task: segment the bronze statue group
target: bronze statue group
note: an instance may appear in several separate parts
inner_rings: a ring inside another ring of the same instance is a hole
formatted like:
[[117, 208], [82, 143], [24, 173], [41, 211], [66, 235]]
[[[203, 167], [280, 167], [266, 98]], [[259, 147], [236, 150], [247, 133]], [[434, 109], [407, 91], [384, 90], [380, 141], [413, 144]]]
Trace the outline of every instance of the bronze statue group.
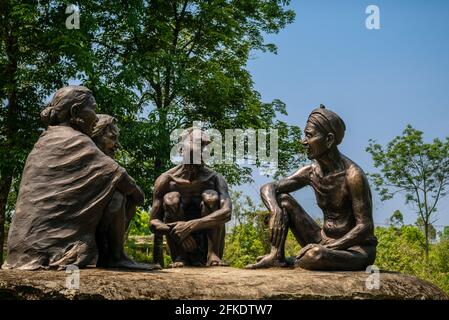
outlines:
[[[62, 269], [71, 264], [80, 267], [95, 266], [105, 268], [150, 270], [160, 268], [157, 264], [136, 263], [126, 255], [124, 250], [125, 234], [138, 206], [144, 203], [144, 194], [131, 176], [114, 160], [116, 151], [120, 146], [118, 141], [119, 131], [115, 118], [95, 113], [96, 103], [91, 91], [83, 86], [68, 86], [58, 90], [50, 103], [41, 113], [42, 120], [47, 125], [28, 157], [24, 168], [16, 206], [7, 241], [7, 259], [1, 268], [28, 270], [52, 268]], [[374, 263], [377, 243], [372, 216], [372, 199], [369, 184], [362, 169], [338, 150], [346, 129], [344, 122], [338, 115], [321, 105], [310, 113], [304, 132], [303, 144], [312, 163], [300, 168], [289, 177], [264, 185], [261, 189], [262, 200], [270, 212], [269, 222], [271, 250], [246, 269], [277, 267], [298, 267], [313, 270], [362, 270]], [[151, 211], [150, 227], [153, 232], [166, 236], [172, 262], [171, 267], [195, 266], [226, 266], [223, 256], [225, 239], [225, 223], [231, 219], [232, 205], [225, 179], [202, 162], [195, 164], [185, 162], [160, 175], [155, 181]], [[314, 220], [290, 194], [306, 186], [312, 187], [324, 217], [322, 228]], [[193, 143], [194, 128], [188, 128], [181, 136], [183, 155], [190, 155], [201, 150], [211, 141], [206, 133], [201, 130], [201, 144]], [[302, 248], [295, 258], [285, 258], [284, 246], [290, 229]]]

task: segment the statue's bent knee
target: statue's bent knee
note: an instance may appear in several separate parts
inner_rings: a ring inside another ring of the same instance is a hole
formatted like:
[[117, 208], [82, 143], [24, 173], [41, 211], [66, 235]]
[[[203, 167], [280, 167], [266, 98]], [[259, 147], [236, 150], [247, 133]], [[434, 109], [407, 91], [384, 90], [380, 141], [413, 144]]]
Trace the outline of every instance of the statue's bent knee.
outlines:
[[296, 265], [302, 268], [307, 269], [315, 269], [319, 263], [323, 256], [323, 248], [319, 246], [314, 246], [314, 247], [310, 249], [305, 253], [303, 257], [296, 261]]
[[179, 192], [174, 191], [168, 193], [164, 195], [163, 202], [164, 209], [165, 213], [165, 217], [166, 221], [178, 221], [182, 219], [181, 212], [180, 213], [181, 205], [181, 196]]
[[318, 262], [321, 258], [323, 254], [323, 249], [317, 245], [306, 252], [305, 257], [304, 255], [305, 260], [307, 260], [311, 262]]
[[220, 199], [219, 198], [219, 193], [214, 190], [205, 190], [202, 194], [202, 200], [205, 204], [209, 206], [213, 206], [218, 204]]
[[202, 194], [202, 205], [201, 203], [202, 210], [201, 215], [203, 216], [211, 213], [214, 211], [219, 209], [220, 201], [219, 193], [214, 190], [205, 190]]
[[277, 200], [280, 207], [285, 208], [289, 206], [292, 200], [293, 199], [291, 195], [287, 193], [281, 193], [277, 196]]

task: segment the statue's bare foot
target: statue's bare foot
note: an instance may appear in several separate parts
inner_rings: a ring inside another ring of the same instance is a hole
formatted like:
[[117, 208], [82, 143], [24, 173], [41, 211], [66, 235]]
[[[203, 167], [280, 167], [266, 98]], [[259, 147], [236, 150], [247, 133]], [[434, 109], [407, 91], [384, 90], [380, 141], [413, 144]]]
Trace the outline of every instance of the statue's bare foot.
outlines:
[[213, 252], [211, 253], [210, 253], [208, 258], [207, 265], [208, 266], [229, 266], [229, 264], [222, 260]]
[[287, 263], [283, 258], [282, 260], [278, 258], [277, 258], [275, 254], [268, 254], [259, 258], [261, 259], [254, 264], [250, 264], [245, 267], [245, 269], [252, 269], [271, 268], [278, 268], [287, 267]]
[[185, 262], [183, 261], [176, 261], [178, 262], [174, 262], [170, 264], [169, 263], [169, 268], [181, 268], [185, 266]]
[[168, 267], [171, 268], [181, 268], [187, 265], [187, 261], [184, 255], [178, 255], [174, 260]]

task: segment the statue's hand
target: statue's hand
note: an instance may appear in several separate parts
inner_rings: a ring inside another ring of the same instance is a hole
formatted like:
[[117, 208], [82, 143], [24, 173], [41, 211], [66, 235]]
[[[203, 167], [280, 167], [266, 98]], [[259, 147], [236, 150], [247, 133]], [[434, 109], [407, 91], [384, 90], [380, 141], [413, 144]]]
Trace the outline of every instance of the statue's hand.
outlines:
[[175, 238], [178, 243], [182, 243], [191, 233], [193, 230], [193, 222], [191, 221], [180, 221], [176, 222], [167, 224], [169, 227], [172, 227], [170, 233], [171, 236]]
[[162, 222], [156, 221], [158, 222], [151, 221], [151, 229], [153, 232], [157, 232], [166, 235], [164, 234], [168, 234], [170, 232], [171, 228], [169, 225]]
[[277, 248], [284, 239], [286, 231], [288, 218], [286, 214], [283, 210], [279, 208], [279, 210], [276, 210], [271, 216], [269, 224], [270, 232], [271, 243]]
[[337, 241], [338, 240], [331, 239], [333, 240], [328, 241], [327, 243], [323, 245], [324, 247], [329, 249], [336, 250], [342, 249]]

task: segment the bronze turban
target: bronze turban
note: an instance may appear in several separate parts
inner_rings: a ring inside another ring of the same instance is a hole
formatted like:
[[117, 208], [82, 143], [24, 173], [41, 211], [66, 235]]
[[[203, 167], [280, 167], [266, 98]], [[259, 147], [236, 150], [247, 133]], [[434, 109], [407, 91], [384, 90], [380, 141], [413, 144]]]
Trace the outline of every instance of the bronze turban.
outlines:
[[321, 104], [320, 107], [313, 110], [309, 116], [308, 121], [317, 127], [321, 131], [326, 134], [331, 132], [335, 137], [335, 141], [336, 145], [340, 144], [343, 139], [346, 127], [344, 122], [337, 114], [330, 110], [325, 108], [325, 106]]

